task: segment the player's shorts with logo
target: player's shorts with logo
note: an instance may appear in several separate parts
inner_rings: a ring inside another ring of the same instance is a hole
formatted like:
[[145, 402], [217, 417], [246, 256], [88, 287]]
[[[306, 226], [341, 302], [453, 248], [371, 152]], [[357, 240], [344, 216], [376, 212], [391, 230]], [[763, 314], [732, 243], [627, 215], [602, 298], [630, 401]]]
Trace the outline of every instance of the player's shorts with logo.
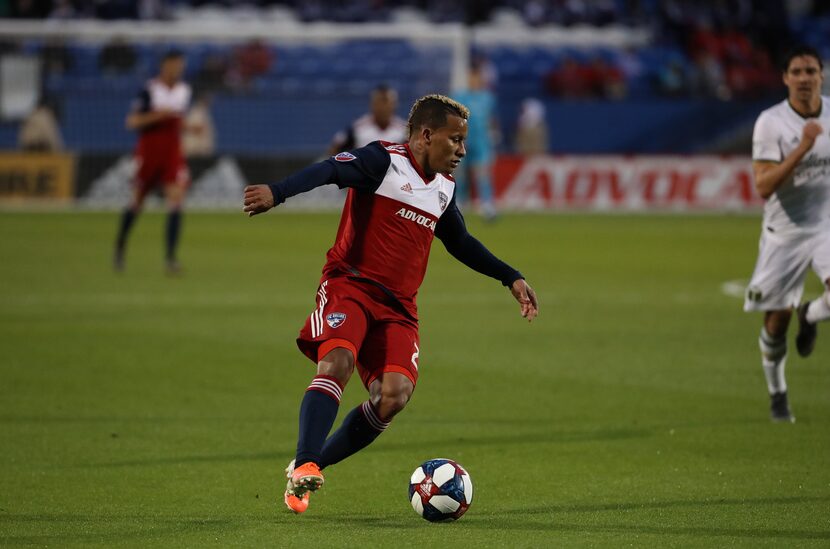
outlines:
[[142, 194], [146, 194], [153, 189], [159, 186], [176, 185], [188, 185], [190, 177], [188, 168], [184, 158], [181, 154], [154, 154], [150, 151], [143, 151], [139, 150], [135, 157], [137, 165], [135, 180], [138, 189]]
[[395, 372], [405, 375], [415, 384], [418, 377], [419, 341], [418, 324], [403, 311], [401, 307], [378, 286], [344, 277], [335, 277], [322, 282], [317, 291], [317, 307], [307, 319], [297, 340], [298, 348], [310, 359], [316, 363], [334, 348], [345, 348], [351, 350], [356, 359], [359, 374], [366, 389], [376, 379], [388, 372]]
[[754, 273], [747, 289], [744, 307], [744, 311], [761, 311], [782, 310], [798, 306], [802, 298], [806, 274], [810, 268], [818, 275], [822, 282], [830, 278], [830, 231], [827, 230], [791, 236], [781, 236], [764, 229], [759, 242], [759, 253]]

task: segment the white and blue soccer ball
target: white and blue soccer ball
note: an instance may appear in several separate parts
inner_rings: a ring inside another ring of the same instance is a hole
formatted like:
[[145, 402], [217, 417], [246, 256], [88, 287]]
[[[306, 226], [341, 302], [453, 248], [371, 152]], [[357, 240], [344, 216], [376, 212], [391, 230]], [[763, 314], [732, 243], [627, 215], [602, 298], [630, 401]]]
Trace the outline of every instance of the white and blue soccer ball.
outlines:
[[450, 459], [436, 458], [425, 462], [414, 471], [411, 477], [408, 491], [411, 504], [415, 511], [423, 518], [431, 522], [450, 521], [457, 520], [466, 512], [472, 502], [473, 496], [473, 487], [470, 475], [462, 466]]

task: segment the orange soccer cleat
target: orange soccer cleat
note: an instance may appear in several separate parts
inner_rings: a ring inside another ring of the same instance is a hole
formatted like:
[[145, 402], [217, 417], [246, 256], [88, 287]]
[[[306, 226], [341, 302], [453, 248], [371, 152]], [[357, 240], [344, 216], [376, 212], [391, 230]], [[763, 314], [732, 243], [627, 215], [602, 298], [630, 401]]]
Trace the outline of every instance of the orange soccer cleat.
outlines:
[[311, 462], [307, 462], [294, 469], [291, 475], [291, 481], [294, 486], [295, 492], [315, 491], [323, 485], [324, 481], [323, 475], [318, 465]]
[[306, 463], [295, 469], [294, 464], [294, 459], [289, 464], [285, 471], [288, 480], [286, 490], [284, 496], [284, 501], [287, 507], [292, 511], [299, 514], [305, 512], [309, 506], [310, 493], [318, 489], [323, 484], [324, 480], [323, 476], [318, 466], [313, 463]]
[[306, 492], [301, 497], [294, 494], [292, 489], [286, 489], [284, 496], [284, 501], [289, 510], [297, 514], [300, 514], [306, 511], [308, 507], [310, 497], [310, 493]]

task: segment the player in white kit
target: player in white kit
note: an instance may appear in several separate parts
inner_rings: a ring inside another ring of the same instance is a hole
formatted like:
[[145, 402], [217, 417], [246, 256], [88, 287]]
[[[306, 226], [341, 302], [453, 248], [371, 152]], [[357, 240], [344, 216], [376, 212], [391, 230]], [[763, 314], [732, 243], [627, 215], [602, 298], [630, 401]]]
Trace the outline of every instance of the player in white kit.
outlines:
[[408, 139], [408, 131], [407, 122], [395, 114], [398, 104], [398, 95], [396, 90], [382, 84], [375, 87], [371, 94], [369, 112], [353, 121], [348, 127], [336, 134], [330, 147], [329, 156], [332, 156], [342, 151], [347, 151], [365, 146], [374, 141], [385, 141], [395, 143], [405, 143]]
[[[785, 59], [783, 80], [788, 90], [788, 99], [762, 112], [757, 120], [753, 135], [753, 169], [756, 190], [766, 200], [757, 262], [746, 296], [744, 311], [764, 311], [764, 321], [759, 340], [763, 367], [771, 399], [772, 420], [792, 422], [796, 420], [789, 409], [784, 371], [787, 354], [787, 331], [793, 310], [797, 311], [799, 326], [796, 342], [797, 353], [806, 358], [813, 350], [817, 334], [816, 323], [830, 318], [830, 134], [830, 99], [821, 95], [823, 65], [818, 51], [802, 46], [793, 50]], [[825, 285], [823, 296], [800, 305], [807, 272], [811, 267]]]

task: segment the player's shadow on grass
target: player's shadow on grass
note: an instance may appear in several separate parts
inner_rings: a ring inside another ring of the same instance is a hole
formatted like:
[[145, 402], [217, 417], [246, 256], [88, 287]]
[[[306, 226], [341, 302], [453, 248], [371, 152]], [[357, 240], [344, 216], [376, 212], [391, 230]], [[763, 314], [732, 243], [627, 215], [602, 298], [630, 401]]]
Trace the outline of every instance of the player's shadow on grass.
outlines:
[[[537, 444], [541, 442], [566, 444], [570, 443], [623, 440], [653, 436], [653, 432], [645, 429], [608, 429], [604, 430], [570, 431], [535, 430], [531, 432], [511, 433], [500, 435], [474, 436], [462, 436], [438, 438], [431, 438], [427, 441], [416, 438], [409, 438], [405, 440], [383, 441], [372, 448], [372, 452], [397, 451], [402, 449], [423, 448], [426, 442], [433, 448], [465, 446], [491, 446], [500, 447], [524, 443]], [[294, 452], [293, 447], [271, 452], [180, 456], [160, 457], [80, 464], [83, 468], [130, 467], [157, 466], [222, 462], [283, 460]]]
[[[815, 531], [811, 530], [686, 526], [664, 526], [617, 524], [570, 524], [563, 522], [564, 515], [575, 513], [594, 513], [606, 511], [621, 511], [663, 509], [691, 507], [781, 505], [815, 502], [819, 503], [830, 502], [830, 496], [805, 496], [801, 497], [781, 497], [746, 499], [711, 499], [574, 505], [556, 505], [515, 508], [496, 512], [490, 515], [474, 515], [465, 520], [473, 527], [482, 529], [503, 528], [532, 531], [627, 534], [650, 534], [655, 535], [752, 538], [811, 539], [830, 540], [830, 530]], [[524, 517], [536, 517], [530, 521]]]
[[693, 500], [670, 500], [666, 501], [607, 503], [568, 505], [551, 505], [516, 508], [499, 511], [499, 514], [517, 514], [526, 515], [564, 513], [587, 513], [606, 511], [619, 511], [649, 509], [663, 509], [685, 507], [737, 506], [746, 505], [775, 505], [814, 502], [830, 502], [830, 496], [791, 496], [789, 497], [751, 498], [724, 498]]
[[492, 434], [484, 436], [459, 436], [423, 439], [415, 437], [410, 437], [406, 440], [401, 440], [390, 442], [385, 441], [377, 446], [377, 450], [396, 450], [414, 448], [422, 448], [427, 441], [431, 447], [438, 448], [445, 446], [455, 446], [459, 444], [466, 446], [492, 446], [501, 447], [524, 443], [534, 444], [545, 443], [558, 443], [565, 444], [572, 443], [623, 440], [642, 438], [654, 436], [654, 431], [646, 429], [619, 428], [615, 429], [606, 429], [579, 431], [558, 431], [550, 429], [538, 429], [531, 431], [513, 432], [505, 434]]
[[322, 516], [303, 516], [304, 522], [318, 522], [323, 525], [340, 524], [346, 526], [353, 526], [358, 525], [363, 528], [400, 530], [407, 529], [418, 529], [423, 527], [425, 523], [416, 517], [399, 518], [392, 516], [381, 517], [379, 516], [373, 517], [360, 514], [346, 515], [334, 516], [330, 515]]
[[106, 462], [89, 463], [77, 465], [77, 467], [86, 468], [129, 467], [138, 467], [208, 463], [238, 462], [247, 461], [281, 461], [294, 452], [293, 448], [282, 451], [254, 453], [245, 454], [245, 453], [204, 455], [176, 456]]

